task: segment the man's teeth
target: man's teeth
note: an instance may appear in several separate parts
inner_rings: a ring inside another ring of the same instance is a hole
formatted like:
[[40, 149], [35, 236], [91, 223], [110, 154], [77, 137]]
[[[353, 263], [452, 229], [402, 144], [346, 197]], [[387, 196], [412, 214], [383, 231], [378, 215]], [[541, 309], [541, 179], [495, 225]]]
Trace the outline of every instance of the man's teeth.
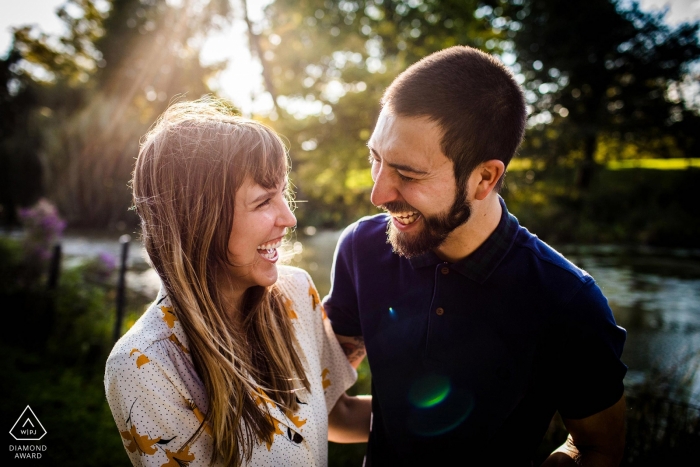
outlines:
[[414, 222], [418, 219], [420, 213], [416, 212], [409, 212], [411, 213], [394, 214], [393, 217], [399, 222], [404, 225], [408, 225]]

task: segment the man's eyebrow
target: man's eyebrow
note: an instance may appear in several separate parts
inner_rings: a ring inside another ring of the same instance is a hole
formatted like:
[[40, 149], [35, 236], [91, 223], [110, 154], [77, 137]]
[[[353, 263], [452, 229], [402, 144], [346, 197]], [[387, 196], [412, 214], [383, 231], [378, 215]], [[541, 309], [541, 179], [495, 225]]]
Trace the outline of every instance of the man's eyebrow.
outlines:
[[[400, 170], [405, 172], [409, 172], [415, 174], [423, 175], [427, 175], [429, 173], [426, 171], [420, 170], [404, 164], [385, 162], [388, 166], [393, 168], [396, 170]], [[372, 147], [368, 145], [368, 147], [372, 153], [376, 156], [381, 158], [377, 152]]]

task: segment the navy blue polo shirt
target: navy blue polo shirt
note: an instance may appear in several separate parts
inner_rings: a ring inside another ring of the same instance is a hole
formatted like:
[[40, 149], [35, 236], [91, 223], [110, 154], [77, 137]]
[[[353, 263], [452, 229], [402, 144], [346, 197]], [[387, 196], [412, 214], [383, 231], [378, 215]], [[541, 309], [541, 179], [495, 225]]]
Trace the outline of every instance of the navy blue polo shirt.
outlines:
[[528, 465], [557, 410], [565, 418], [581, 419], [612, 406], [623, 395], [623, 379], [627, 368], [620, 360], [627, 331], [617, 325], [606, 300], [593, 278], [518, 224], [501, 199], [502, 214], [498, 227], [479, 248], [458, 263], [444, 262], [431, 252], [409, 260], [393, 253], [386, 234], [390, 217], [384, 214], [363, 218], [346, 228], [340, 238], [333, 262], [331, 291], [323, 303], [337, 335], [363, 336], [372, 377], [373, 419], [366, 461], [368, 465], [406, 465], [455, 459], [476, 462], [483, 456], [496, 455], [502, 465]]

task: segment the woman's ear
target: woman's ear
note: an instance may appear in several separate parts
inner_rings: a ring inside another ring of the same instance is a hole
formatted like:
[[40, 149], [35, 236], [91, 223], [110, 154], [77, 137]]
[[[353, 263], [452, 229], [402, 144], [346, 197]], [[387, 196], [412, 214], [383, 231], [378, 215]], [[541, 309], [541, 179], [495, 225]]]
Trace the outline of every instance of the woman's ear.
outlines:
[[474, 183], [473, 187], [475, 199], [480, 201], [486, 198], [493, 190], [505, 172], [505, 166], [502, 161], [494, 159], [486, 161], [480, 164], [474, 171], [471, 178], [470, 183]]

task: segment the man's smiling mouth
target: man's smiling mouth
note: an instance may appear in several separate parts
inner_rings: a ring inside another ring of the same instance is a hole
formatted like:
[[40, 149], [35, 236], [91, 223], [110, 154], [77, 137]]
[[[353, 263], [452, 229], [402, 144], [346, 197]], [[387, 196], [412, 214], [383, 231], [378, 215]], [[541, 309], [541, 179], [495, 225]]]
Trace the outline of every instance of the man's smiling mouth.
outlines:
[[411, 224], [417, 220], [420, 216], [420, 212], [412, 211], [414, 212], [400, 213], [396, 214], [395, 212], [391, 214], [393, 218], [403, 225], [407, 225]]

